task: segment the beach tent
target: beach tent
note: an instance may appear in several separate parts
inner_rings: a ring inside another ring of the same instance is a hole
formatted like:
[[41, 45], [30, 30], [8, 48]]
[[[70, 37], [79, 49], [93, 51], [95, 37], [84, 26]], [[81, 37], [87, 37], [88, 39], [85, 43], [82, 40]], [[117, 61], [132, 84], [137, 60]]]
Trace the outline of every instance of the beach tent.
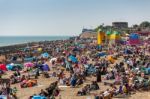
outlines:
[[28, 67], [33, 67], [34, 65], [32, 62], [28, 62], [23, 64], [25, 65], [23, 66]]
[[108, 36], [112, 34], [112, 32], [110, 31], [106, 31], [106, 35]]
[[150, 75], [150, 67], [148, 68], [146, 68], [146, 74]]
[[44, 58], [48, 58], [49, 56], [50, 55], [46, 52], [40, 55]]
[[96, 71], [96, 67], [91, 65], [84, 65], [85, 69], [86, 69], [88, 74], [94, 74]]
[[42, 64], [42, 70], [45, 71], [49, 71], [50, 69], [48, 65], [46, 64]]
[[97, 45], [99, 46], [96, 46], [97, 51], [98, 50], [102, 50], [102, 46], [101, 45]]
[[7, 71], [7, 69], [5, 64], [0, 64], [0, 70]]
[[5, 95], [0, 95], [0, 99], [7, 99], [7, 96]]
[[112, 63], [116, 62], [115, 61], [115, 60], [110, 54], [108, 57], [107, 55], [107, 60], [111, 62]]
[[112, 35], [112, 31], [108, 30], [107, 32], [106, 30], [106, 39], [109, 40], [110, 38], [111, 33]]
[[100, 30], [102, 29], [99, 29], [97, 33], [97, 44], [100, 45], [101, 45], [103, 41], [105, 38], [105, 33]]
[[80, 49], [76, 47], [72, 50], [75, 51], [79, 51]]
[[69, 58], [73, 63], [77, 63], [78, 61], [76, 57], [72, 55], [70, 55]]
[[131, 50], [127, 49], [125, 49], [124, 53], [127, 54], [133, 54], [133, 52]]
[[139, 35], [135, 33], [131, 33], [129, 36], [129, 44], [131, 45], [135, 45], [140, 44], [140, 39]]
[[110, 34], [109, 39], [112, 40], [120, 40], [121, 38], [119, 32], [115, 31], [114, 30], [112, 34]]
[[37, 51], [40, 52], [44, 49], [41, 48], [38, 48]]
[[22, 50], [25, 52], [30, 50], [30, 47], [27, 47]]
[[19, 70], [23, 69], [23, 65], [21, 64], [16, 64], [13, 63], [6, 65], [7, 70], [12, 70], [19, 69]]
[[12, 63], [7, 65], [6, 66], [7, 70], [12, 70], [13, 69], [13, 65], [15, 64]]
[[106, 53], [104, 52], [100, 52], [96, 54], [98, 55], [97, 56], [101, 57], [106, 56]]
[[32, 57], [28, 57], [24, 58], [25, 63], [26, 62], [28, 62], [31, 61], [29, 62], [33, 61], [34, 58]]
[[46, 97], [42, 96], [40, 96], [36, 95], [38, 96], [33, 96], [32, 99], [46, 99]]

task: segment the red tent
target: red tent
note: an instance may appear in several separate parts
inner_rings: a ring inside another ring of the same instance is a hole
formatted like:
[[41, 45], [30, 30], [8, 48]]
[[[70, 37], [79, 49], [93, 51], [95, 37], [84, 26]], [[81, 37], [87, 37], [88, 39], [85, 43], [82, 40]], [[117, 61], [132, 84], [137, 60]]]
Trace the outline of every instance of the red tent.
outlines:
[[5, 64], [0, 64], [0, 70], [7, 71], [7, 69]]

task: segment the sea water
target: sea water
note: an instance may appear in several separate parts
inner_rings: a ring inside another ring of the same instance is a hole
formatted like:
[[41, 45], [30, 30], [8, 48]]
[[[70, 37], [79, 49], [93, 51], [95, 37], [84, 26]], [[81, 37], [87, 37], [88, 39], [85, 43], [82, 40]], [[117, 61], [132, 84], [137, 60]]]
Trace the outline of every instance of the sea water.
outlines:
[[64, 40], [69, 39], [69, 36], [2, 36], [4, 37], [0, 37], [0, 46], [6, 46], [10, 45], [19, 44], [31, 42], [47, 41], [60, 40]]

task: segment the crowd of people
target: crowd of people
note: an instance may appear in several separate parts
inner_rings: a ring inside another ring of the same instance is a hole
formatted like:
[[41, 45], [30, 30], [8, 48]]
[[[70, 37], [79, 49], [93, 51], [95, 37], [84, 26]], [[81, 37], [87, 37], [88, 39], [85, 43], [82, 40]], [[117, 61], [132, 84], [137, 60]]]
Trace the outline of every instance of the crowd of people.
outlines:
[[[78, 91], [76, 95], [85, 95], [90, 94], [90, 91], [95, 90], [101, 90], [101, 86], [98, 84], [104, 82], [104, 85], [109, 85], [111, 89], [108, 89], [95, 95], [95, 99], [102, 99], [105, 97], [111, 97], [121, 95], [126, 95], [139, 90], [150, 90], [150, 77], [149, 79], [150, 71], [150, 54], [149, 56], [150, 47], [149, 45], [135, 46], [131, 46], [119, 44], [114, 44], [110, 45], [106, 44], [99, 46], [96, 44], [92, 43], [92, 40], [79, 39], [73, 40], [75, 39], [69, 39], [71, 40], [66, 40], [54, 41], [39, 43], [38, 46], [34, 46], [28, 47], [18, 51], [12, 53], [12, 52], [5, 54], [6, 59], [3, 63], [17, 62], [21, 60], [21, 64], [25, 63], [26, 59], [28, 58], [32, 59], [30, 60], [34, 65], [33, 67], [23, 68], [23, 72], [35, 71], [35, 79], [31, 81], [30, 77], [20, 74], [19, 70], [15, 70], [15, 72], [10, 78], [12, 84], [16, 83], [20, 83], [21, 87], [25, 87], [29, 85], [26, 84], [33, 84], [37, 85], [38, 75], [39, 77], [42, 72], [46, 78], [53, 77], [57, 77], [58, 81], [53, 83], [45, 90], [41, 89], [41, 92], [37, 95], [43, 96], [49, 98], [53, 96], [59, 96], [57, 95], [62, 92], [58, 89], [58, 85], [63, 85], [70, 86], [73, 88], [83, 85], [87, 77], [91, 76], [92, 78], [96, 78], [95, 81], [91, 81], [91, 84], [88, 84]], [[49, 70], [45, 71], [42, 66], [49, 61]], [[50, 55], [47, 57], [42, 57], [41, 54], [45, 52]], [[48, 72], [53, 70], [57, 71], [51, 74]], [[34, 95], [29, 98], [32, 99], [35, 95]], [[101, 51], [105, 54], [100, 54]], [[37, 49], [40, 47], [42, 49]], [[110, 82], [107, 81], [114, 81]], [[31, 83], [26, 83], [29, 82]]]

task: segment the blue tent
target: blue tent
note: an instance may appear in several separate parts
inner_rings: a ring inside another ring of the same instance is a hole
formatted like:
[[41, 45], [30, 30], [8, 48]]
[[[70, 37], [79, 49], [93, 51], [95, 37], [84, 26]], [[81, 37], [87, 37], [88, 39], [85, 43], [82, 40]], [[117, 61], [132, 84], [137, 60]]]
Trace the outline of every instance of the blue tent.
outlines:
[[21, 64], [15, 64], [11, 63], [11, 64], [6, 65], [7, 70], [12, 70], [19, 69], [23, 69], [23, 65]]
[[46, 99], [46, 97], [42, 96], [33, 96], [32, 99]]
[[7, 99], [7, 96], [3, 95], [0, 95], [0, 99]]
[[49, 57], [49, 55], [46, 51], [45, 53], [41, 54], [42, 57], [47, 58]]
[[84, 65], [84, 66], [86, 69], [88, 74], [94, 74], [96, 72], [96, 68], [94, 66], [88, 65]]
[[102, 47], [103, 46], [100, 45], [96, 46], [96, 49], [102, 49]]
[[133, 54], [133, 52], [131, 50], [127, 49], [125, 49], [124, 52], [126, 54]]
[[6, 64], [6, 68], [9, 70], [12, 70], [13, 69], [13, 65], [12, 64], [8, 64], [7, 66]]
[[72, 55], [70, 55], [69, 58], [72, 62], [77, 63], [78, 62], [77, 58]]
[[106, 53], [105, 52], [101, 52], [97, 54], [97, 56], [102, 57], [102, 56], [106, 56]]
[[139, 35], [135, 33], [131, 33], [133, 34], [130, 34], [129, 38], [135, 40], [139, 39]]
[[146, 68], [146, 74], [148, 74], [149, 76], [150, 72], [150, 67], [148, 68]]
[[31, 50], [29, 49], [31, 48], [27, 47], [22, 50], [25, 52]]
[[42, 67], [43, 71], [49, 71], [50, 69], [48, 65], [47, 64], [43, 64]]

